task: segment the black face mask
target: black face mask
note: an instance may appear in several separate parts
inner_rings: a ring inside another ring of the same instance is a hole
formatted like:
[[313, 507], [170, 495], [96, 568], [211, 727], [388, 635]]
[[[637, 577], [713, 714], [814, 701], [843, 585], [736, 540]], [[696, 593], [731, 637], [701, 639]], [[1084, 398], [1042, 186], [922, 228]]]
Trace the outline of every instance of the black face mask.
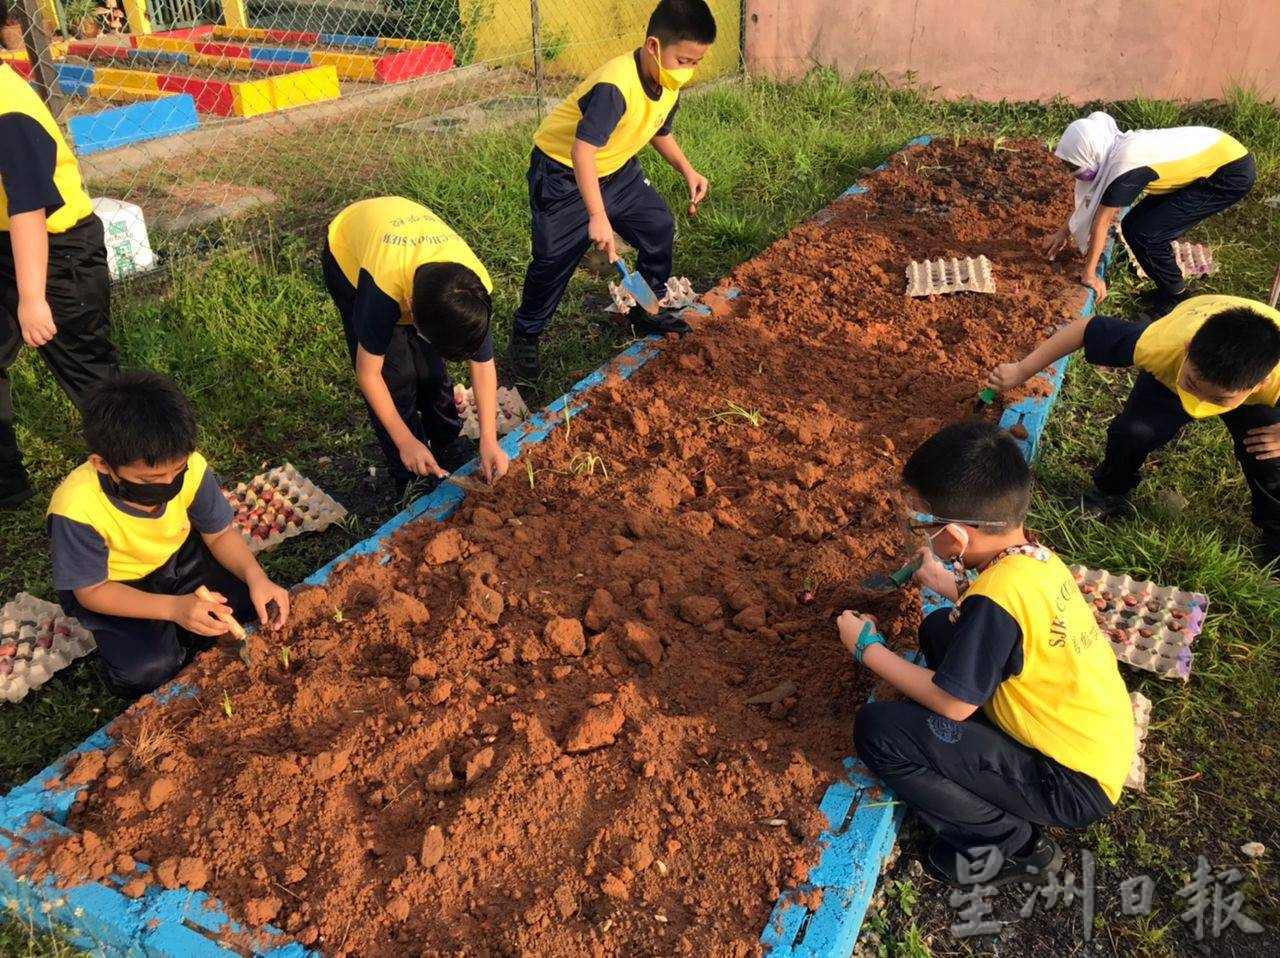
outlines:
[[174, 479], [167, 483], [137, 483], [123, 478], [115, 479], [104, 473], [99, 472], [99, 481], [102, 488], [109, 496], [145, 507], [161, 506], [175, 498], [181, 491], [188, 468], [184, 466]]

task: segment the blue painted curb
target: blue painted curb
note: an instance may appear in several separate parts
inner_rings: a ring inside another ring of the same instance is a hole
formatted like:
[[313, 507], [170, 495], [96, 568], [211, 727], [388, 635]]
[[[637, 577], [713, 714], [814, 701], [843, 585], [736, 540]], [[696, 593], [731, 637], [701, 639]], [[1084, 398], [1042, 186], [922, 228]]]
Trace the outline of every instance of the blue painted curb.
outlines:
[[68, 125], [78, 155], [86, 155], [128, 144], [156, 139], [193, 130], [200, 124], [194, 98], [189, 94], [177, 94], [150, 101], [144, 101], [70, 118]]
[[[852, 954], [883, 867], [892, 852], [905, 815], [905, 806], [854, 756], [844, 760], [848, 775], [830, 786], [819, 806], [832, 826], [817, 839], [823, 850], [819, 863], [801, 886], [785, 891], [778, 900], [760, 940], [770, 958], [842, 958]], [[1051, 392], [1045, 397], [1030, 397], [1004, 409], [999, 425], [1007, 429], [1021, 423], [1028, 435], [1018, 442], [1029, 462], [1034, 456], [1061, 386], [1069, 356], [1050, 367]], [[926, 591], [921, 598], [924, 615], [950, 604], [937, 595]], [[1109, 243], [1099, 264], [1098, 275], [1104, 277], [1112, 259], [1113, 243]], [[1091, 289], [1081, 313], [1086, 318], [1094, 313], [1096, 297]], [[869, 191], [857, 183], [842, 194], [840, 199]], [[815, 911], [801, 901], [812, 901], [815, 890], [822, 891], [820, 904]], [[930, 143], [932, 138], [924, 135], [909, 142], [904, 149]], [[829, 208], [818, 215], [818, 223], [828, 222], [833, 214]], [[888, 160], [874, 170], [886, 169]]]
[[286, 48], [264, 47], [249, 47], [250, 59], [255, 61], [279, 63], [309, 64], [313, 61], [309, 50], [295, 50]]

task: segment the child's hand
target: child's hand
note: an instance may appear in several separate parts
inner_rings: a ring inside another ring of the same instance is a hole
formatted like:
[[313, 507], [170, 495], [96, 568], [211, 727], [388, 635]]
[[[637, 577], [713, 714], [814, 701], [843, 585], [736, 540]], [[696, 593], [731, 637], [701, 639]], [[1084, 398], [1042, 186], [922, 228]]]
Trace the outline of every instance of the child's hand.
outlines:
[[879, 634], [877, 624], [874, 617], [861, 615], [850, 610], [846, 610], [838, 617], [837, 625], [841, 642], [861, 665], [867, 648], [874, 644], [884, 644], [884, 638]]
[[918, 584], [948, 598], [954, 598], [955, 590], [955, 577], [946, 565], [927, 547], [922, 547], [916, 552], [921, 564], [912, 576]]
[[58, 331], [52, 315], [51, 308], [46, 299], [27, 298], [19, 300], [18, 311], [18, 318], [22, 336], [26, 344], [33, 348], [39, 348], [51, 341], [56, 335]]
[[997, 365], [991, 373], [987, 382], [987, 387], [1002, 393], [1019, 386], [1029, 378], [1029, 374], [1023, 369], [1022, 362]]
[[685, 175], [686, 180], [690, 193], [689, 215], [693, 216], [697, 215], [697, 205], [706, 197], [709, 187], [709, 179], [690, 167]]
[[1055, 232], [1041, 241], [1041, 247], [1044, 251], [1048, 259], [1052, 261], [1065, 247], [1071, 238], [1068, 226], [1064, 225]]
[[1258, 460], [1267, 460], [1280, 458], [1280, 423], [1248, 430], [1244, 439], [1244, 447]]
[[[290, 608], [289, 592], [273, 582], [262, 572], [253, 578], [248, 584], [250, 595], [260, 623], [274, 631], [282, 627], [287, 620]], [[269, 607], [273, 602], [275, 606], [275, 614], [271, 616]]]
[[618, 259], [615, 246], [613, 229], [606, 212], [591, 216], [588, 226], [588, 235], [591, 242], [600, 250], [606, 253], [611, 264]]
[[1108, 296], [1108, 288], [1106, 282], [1100, 277], [1087, 270], [1082, 273], [1080, 280], [1083, 285], [1093, 290], [1095, 294], [1095, 302], [1100, 303]]
[[509, 456], [496, 440], [490, 441], [481, 438], [479, 449], [480, 469], [490, 485], [507, 474], [509, 466]]
[[444, 469], [440, 467], [426, 445], [416, 439], [412, 439], [399, 448], [402, 462], [406, 469], [415, 475], [424, 476], [433, 476], [437, 478], [445, 478], [449, 475]]
[[233, 615], [233, 610], [227, 605], [225, 596], [215, 592], [209, 592], [214, 601], [203, 599], [194, 593], [175, 597], [175, 608], [171, 619], [177, 626], [197, 635], [208, 637], [220, 636], [230, 631], [230, 626], [214, 617], [220, 614], [229, 616]]

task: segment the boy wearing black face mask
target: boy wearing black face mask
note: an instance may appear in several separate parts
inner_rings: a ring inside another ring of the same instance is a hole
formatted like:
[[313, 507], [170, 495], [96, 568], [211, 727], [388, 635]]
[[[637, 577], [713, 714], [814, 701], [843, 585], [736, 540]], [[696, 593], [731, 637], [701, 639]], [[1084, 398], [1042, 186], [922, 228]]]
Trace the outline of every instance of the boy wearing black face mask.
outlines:
[[[91, 456], [62, 482], [52, 497], [47, 522], [52, 543], [53, 579], [62, 607], [94, 633], [101, 656], [104, 680], [114, 694], [132, 698], [148, 693], [173, 677], [197, 651], [211, 646], [215, 638], [229, 630], [217, 614], [248, 618], [252, 612], [274, 631], [285, 623], [289, 609], [288, 593], [268, 578], [232, 524], [233, 514], [208, 463], [196, 449], [197, 430], [193, 407], [173, 382], [157, 373], [131, 370], [99, 384], [88, 394], [83, 412], [83, 432]], [[211, 590], [216, 601], [206, 601], [193, 594], [202, 584]]]

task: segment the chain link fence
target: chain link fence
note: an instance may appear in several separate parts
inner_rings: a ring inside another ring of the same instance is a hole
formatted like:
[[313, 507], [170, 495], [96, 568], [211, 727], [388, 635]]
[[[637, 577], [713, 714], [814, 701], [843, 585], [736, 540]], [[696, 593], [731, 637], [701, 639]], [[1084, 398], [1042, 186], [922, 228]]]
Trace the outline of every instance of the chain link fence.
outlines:
[[[346, 202], [374, 192], [388, 165], [408, 157], [428, 161], [432, 152], [477, 132], [535, 120], [602, 61], [640, 45], [653, 2], [617, 0], [0, 0], [7, 4], [1, 57], [30, 81], [49, 105], [76, 153], [114, 244], [117, 273], [147, 270], [153, 249], [189, 248], [213, 226], [255, 210], [253, 221], [287, 231], [315, 228]], [[699, 80], [735, 74], [740, 68], [741, 0], [712, 0], [721, 38], [700, 70]]]

